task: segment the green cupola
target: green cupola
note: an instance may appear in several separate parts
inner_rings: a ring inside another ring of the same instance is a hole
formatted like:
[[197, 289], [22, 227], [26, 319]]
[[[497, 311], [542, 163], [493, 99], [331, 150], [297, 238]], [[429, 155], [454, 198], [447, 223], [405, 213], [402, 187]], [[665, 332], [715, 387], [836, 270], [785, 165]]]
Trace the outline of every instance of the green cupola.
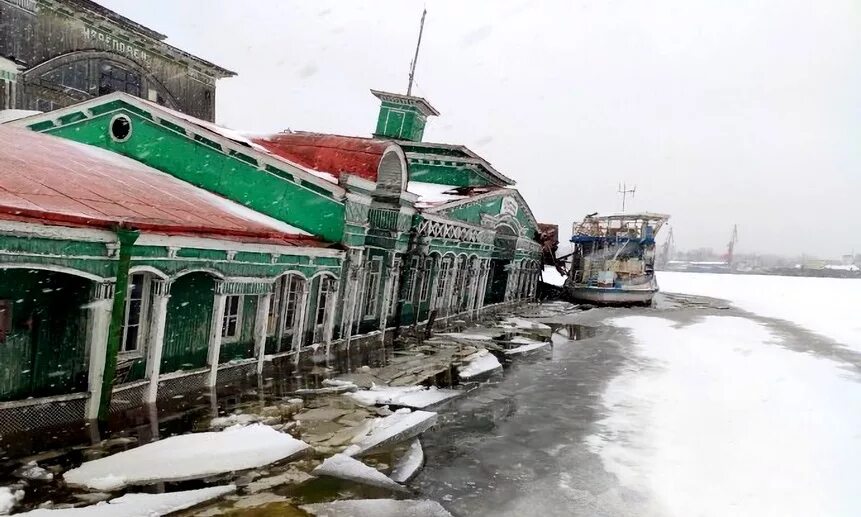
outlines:
[[424, 98], [386, 92], [371, 90], [372, 94], [379, 98], [381, 102], [377, 124], [374, 137], [418, 142], [422, 140], [426, 122], [428, 116], [438, 116], [439, 112], [428, 103]]

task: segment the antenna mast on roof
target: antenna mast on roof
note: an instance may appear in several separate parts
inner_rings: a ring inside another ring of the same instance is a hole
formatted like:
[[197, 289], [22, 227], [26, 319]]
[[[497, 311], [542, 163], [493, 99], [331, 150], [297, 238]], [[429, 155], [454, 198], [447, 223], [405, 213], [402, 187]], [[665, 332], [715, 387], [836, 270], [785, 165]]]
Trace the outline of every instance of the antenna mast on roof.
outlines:
[[422, 15], [420, 25], [420, 29], [414, 58], [411, 63], [410, 73], [409, 74], [409, 82], [407, 91], [406, 95], [410, 97], [414, 80], [415, 70], [419, 53], [420, 46], [423, 32], [423, 28], [427, 11], [425, 7]]
[[632, 198], [634, 196], [636, 189], [636, 185], [629, 189], [628, 189], [626, 184], [620, 182], [618, 189], [618, 193], [622, 194], [622, 212], [624, 212], [626, 207], [626, 202], [627, 194], [631, 194]]

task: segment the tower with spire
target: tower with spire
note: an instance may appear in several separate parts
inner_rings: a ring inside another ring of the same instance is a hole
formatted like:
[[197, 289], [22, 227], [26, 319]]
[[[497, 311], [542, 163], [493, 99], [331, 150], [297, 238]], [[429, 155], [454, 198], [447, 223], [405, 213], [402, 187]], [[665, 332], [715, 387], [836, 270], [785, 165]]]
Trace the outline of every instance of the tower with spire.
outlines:
[[378, 138], [389, 138], [394, 140], [418, 142], [422, 141], [424, 131], [428, 116], [438, 116], [439, 112], [424, 98], [412, 95], [412, 90], [422, 37], [424, 24], [427, 12], [425, 8], [422, 15], [416, 49], [410, 68], [409, 81], [406, 95], [375, 90], [370, 90], [381, 102], [377, 125], [373, 135]]

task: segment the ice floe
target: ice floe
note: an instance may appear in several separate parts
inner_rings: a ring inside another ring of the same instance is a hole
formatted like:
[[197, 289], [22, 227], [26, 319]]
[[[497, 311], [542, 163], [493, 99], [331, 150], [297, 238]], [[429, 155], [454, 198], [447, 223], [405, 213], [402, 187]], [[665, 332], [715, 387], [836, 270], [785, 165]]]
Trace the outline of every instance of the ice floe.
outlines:
[[465, 358], [466, 364], [459, 367], [458, 370], [460, 379], [467, 380], [501, 369], [502, 366], [498, 359], [493, 354], [486, 350], [481, 350]]
[[165, 515], [186, 509], [235, 491], [235, 485], [224, 485], [193, 490], [156, 494], [140, 493], [124, 495], [106, 502], [84, 507], [56, 509], [38, 509], [18, 515], [33, 517], [149, 517]]
[[441, 403], [461, 395], [461, 391], [446, 389], [440, 389], [436, 387], [411, 386], [401, 387], [378, 386], [374, 385], [369, 389], [346, 394], [350, 398], [361, 404], [368, 406], [373, 405], [393, 405], [421, 409]]
[[390, 476], [391, 479], [399, 483], [405, 483], [414, 477], [424, 464], [424, 454], [420, 439], [414, 439], [410, 444], [408, 449], [398, 460], [394, 466]]
[[523, 354], [540, 349], [544, 349], [550, 346], [551, 342], [538, 341], [519, 336], [512, 339], [510, 343], [519, 344], [519, 346], [507, 349], [503, 352], [507, 355], [516, 355]]
[[660, 272], [658, 277], [662, 291], [705, 296], [728, 300], [740, 308], [763, 316], [790, 321], [809, 330], [832, 339], [861, 353], [861, 327], [858, 323], [858, 309], [861, 305], [861, 279], [798, 277], [751, 275], [731, 275], [703, 273]]
[[83, 486], [98, 490], [115, 490], [128, 485], [142, 485], [165, 481], [176, 481], [200, 478], [216, 474], [253, 468], [296, 456], [310, 447], [306, 443], [261, 424], [255, 424], [244, 427], [235, 427], [219, 432], [195, 433], [171, 437], [133, 449], [85, 463], [65, 473], [64, 478], [68, 484]]
[[312, 471], [312, 474], [319, 476], [328, 476], [395, 491], [406, 492], [406, 488], [396, 482], [377, 470], [351, 457], [344, 454], [335, 454], [327, 459]]
[[548, 331], [552, 328], [545, 324], [531, 321], [526, 319], [514, 317], [508, 317], [499, 322], [499, 326], [506, 328], [513, 328], [525, 330], [542, 331]]
[[437, 419], [437, 413], [433, 412], [420, 411], [399, 410], [393, 414], [376, 420], [365, 436], [357, 436], [353, 443], [342, 452], [350, 456], [358, 456], [381, 450], [400, 442], [417, 436], [434, 425]]
[[0, 487], [0, 515], [8, 515], [17, 504], [23, 499], [25, 494], [23, 490], [7, 487]]
[[21, 467], [13, 473], [17, 477], [37, 481], [49, 481], [53, 479], [53, 474], [45, 469], [39, 466], [35, 461], [31, 461]]
[[233, 414], [228, 416], [213, 418], [210, 423], [210, 428], [219, 429], [230, 427], [235, 425], [244, 426], [255, 422], [259, 420], [259, 416], [250, 414]]
[[655, 317], [632, 316], [610, 320], [611, 324], [631, 332], [633, 360], [647, 362], [648, 368], [628, 368], [609, 383], [603, 396], [605, 418], [596, 424], [597, 433], [585, 441], [601, 457], [605, 470], [616, 475], [621, 485], [657, 500], [667, 515], [691, 516], [760, 515], [861, 515], [857, 470], [861, 460], [858, 431], [861, 427], [861, 412], [846, 409], [861, 407], [861, 380], [853, 367], [841, 362], [784, 348], [782, 330], [747, 318], [706, 316], [681, 326], [678, 321]]
[[436, 336], [443, 336], [455, 339], [471, 340], [486, 341], [491, 341], [493, 338], [489, 335], [473, 333], [441, 333]]
[[303, 505], [299, 508], [315, 517], [453, 517], [437, 501], [422, 500], [364, 499], [366, 500], [351, 500]]

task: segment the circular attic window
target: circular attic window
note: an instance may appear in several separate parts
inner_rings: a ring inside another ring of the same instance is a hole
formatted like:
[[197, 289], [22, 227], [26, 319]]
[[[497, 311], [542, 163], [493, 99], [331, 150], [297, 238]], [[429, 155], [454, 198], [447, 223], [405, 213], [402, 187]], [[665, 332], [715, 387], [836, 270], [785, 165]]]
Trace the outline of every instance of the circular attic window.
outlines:
[[109, 132], [111, 137], [114, 141], [121, 142], [128, 140], [132, 132], [132, 127], [130, 119], [124, 115], [117, 115], [112, 118], [109, 128]]

